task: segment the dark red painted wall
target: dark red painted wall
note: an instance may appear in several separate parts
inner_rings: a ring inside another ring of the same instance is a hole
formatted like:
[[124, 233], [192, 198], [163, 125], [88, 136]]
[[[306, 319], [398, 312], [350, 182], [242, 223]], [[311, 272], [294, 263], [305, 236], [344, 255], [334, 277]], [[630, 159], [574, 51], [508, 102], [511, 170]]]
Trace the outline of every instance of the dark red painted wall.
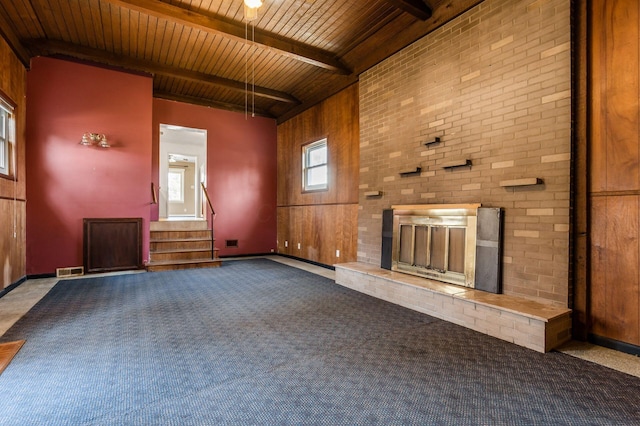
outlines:
[[[52, 58], [34, 58], [27, 79], [27, 141], [26, 145], [27, 177], [27, 274], [43, 274], [55, 272], [55, 268], [82, 265], [83, 217], [143, 217], [143, 260], [148, 258], [152, 140], [152, 78]], [[81, 146], [79, 142], [84, 132], [105, 133], [113, 147], [106, 149]]]
[[[276, 153], [277, 132], [275, 120], [259, 117], [247, 117], [243, 114], [177, 102], [153, 99], [153, 179], [157, 186], [159, 181], [159, 124], [168, 124], [207, 130], [207, 186], [216, 214], [214, 227], [217, 245], [221, 256], [267, 253], [276, 248]], [[238, 240], [238, 248], [225, 248], [225, 240]], [[152, 217], [157, 218], [157, 209], [152, 209]]]

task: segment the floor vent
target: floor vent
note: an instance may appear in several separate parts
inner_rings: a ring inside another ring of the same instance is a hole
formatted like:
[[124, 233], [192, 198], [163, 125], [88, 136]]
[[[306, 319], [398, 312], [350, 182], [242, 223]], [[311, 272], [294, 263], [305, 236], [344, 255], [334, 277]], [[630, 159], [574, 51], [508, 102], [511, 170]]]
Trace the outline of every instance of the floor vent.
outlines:
[[238, 248], [238, 240], [226, 240], [225, 245], [226, 248]]
[[84, 275], [84, 269], [83, 265], [78, 267], [74, 267], [58, 268], [56, 270], [56, 277], [60, 278], [78, 276]]

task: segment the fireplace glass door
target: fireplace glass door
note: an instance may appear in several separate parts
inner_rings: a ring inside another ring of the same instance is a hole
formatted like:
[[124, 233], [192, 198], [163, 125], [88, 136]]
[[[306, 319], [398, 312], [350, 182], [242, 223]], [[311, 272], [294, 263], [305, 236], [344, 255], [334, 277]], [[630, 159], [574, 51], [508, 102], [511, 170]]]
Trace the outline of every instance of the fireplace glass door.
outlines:
[[431, 269], [444, 273], [448, 271], [456, 273], [464, 274], [465, 238], [466, 232], [465, 228], [461, 228], [438, 226], [410, 225], [401, 225], [400, 238], [400, 248], [399, 259], [400, 263], [422, 268]]
[[475, 229], [468, 229], [469, 225], [468, 217], [445, 217], [398, 216], [394, 219], [395, 223], [394, 242], [395, 250], [391, 269], [410, 273], [470, 287], [473, 286], [475, 259]]

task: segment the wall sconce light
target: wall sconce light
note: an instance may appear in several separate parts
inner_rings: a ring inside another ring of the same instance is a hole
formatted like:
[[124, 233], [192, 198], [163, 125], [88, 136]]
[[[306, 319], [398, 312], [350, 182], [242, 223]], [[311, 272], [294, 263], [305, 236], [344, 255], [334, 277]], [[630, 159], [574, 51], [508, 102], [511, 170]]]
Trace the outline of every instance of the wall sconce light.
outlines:
[[102, 148], [106, 148], [110, 147], [106, 137], [104, 134], [92, 133], [86, 132], [88, 133], [84, 133], [81, 139], [80, 144], [86, 146], [96, 145]]

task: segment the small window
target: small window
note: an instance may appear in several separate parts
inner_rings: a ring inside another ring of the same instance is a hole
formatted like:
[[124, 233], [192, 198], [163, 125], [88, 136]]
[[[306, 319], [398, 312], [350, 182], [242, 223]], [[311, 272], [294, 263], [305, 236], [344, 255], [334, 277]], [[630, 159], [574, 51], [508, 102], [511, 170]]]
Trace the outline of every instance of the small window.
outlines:
[[327, 138], [307, 145], [303, 147], [303, 189], [306, 191], [325, 190], [328, 186], [327, 144]]
[[10, 176], [12, 175], [11, 162], [11, 145], [14, 141], [15, 133], [15, 120], [13, 112], [13, 108], [10, 104], [0, 97], [0, 175]]
[[184, 201], [184, 169], [169, 168], [168, 175], [168, 202], [183, 203]]

